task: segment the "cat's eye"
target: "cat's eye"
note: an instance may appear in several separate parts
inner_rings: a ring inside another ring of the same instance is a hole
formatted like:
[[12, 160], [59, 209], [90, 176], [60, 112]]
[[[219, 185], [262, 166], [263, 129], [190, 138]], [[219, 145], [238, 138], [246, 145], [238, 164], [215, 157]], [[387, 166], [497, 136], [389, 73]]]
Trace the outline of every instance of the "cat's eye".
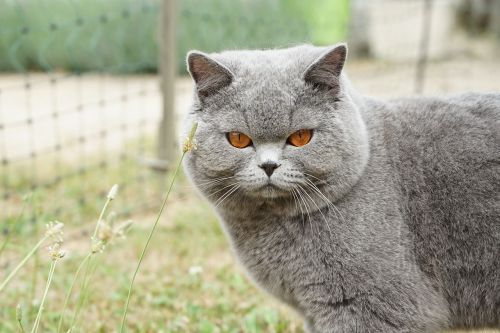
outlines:
[[292, 145], [297, 147], [301, 147], [309, 143], [312, 137], [312, 130], [308, 129], [302, 129], [293, 133], [288, 137], [287, 142], [288, 143]]
[[241, 149], [249, 146], [253, 143], [250, 137], [240, 132], [236, 132], [235, 131], [227, 133], [227, 136], [228, 140], [232, 146], [236, 147]]

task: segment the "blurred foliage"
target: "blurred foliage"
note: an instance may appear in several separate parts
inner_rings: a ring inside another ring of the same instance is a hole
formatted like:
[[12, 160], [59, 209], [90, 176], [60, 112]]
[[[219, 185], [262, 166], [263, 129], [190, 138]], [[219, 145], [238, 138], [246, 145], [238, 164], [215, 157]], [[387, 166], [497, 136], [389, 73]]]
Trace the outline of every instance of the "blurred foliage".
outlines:
[[342, 40], [346, 37], [349, 17], [349, 0], [316, 0], [311, 2], [300, 0], [281, 0], [284, 9], [290, 11], [294, 15], [303, 17], [310, 32], [311, 36], [311, 42], [320, 45], [332, 44]]
[[[158, 62], [158, 35], [160, 0], [0, 0], [0, 71], [52, 70], [85, 71], [101, 71], [123, 73], [156, 71]], [[198, 49], [209, 52], [223, 49], [279, 47], [308, 42], [319, 44], [333, 43], [345, 37], [348, 17], [348, 0], [312, 0], [307, 2], [299, 0], [182, 0], [178, 2], [177, 34], [178, 70], [184, 73], [184, 56], [189, 49]]]
[[105, 70], [111, 72], [131, 72], [156, 70], [158, 41], [155, 37], [157, 23], [158, 3], [150, 1], [96, 0], [77, 1], [73, 0], [0, 0], [0, 71], [13, 70], [17, 71], [34, 70], [63, 70], [78, 71]]
[[[159, 0], [139, 1], [127, 0], [23, 0], [0, 0], [0, 71], [22, 71], [33, 70], [102, 71], [122, 73], [139, 72], [153, 72], [157, 70], [158, 56], [157, 30], [160, 4]], [[200, 1], [196, 0], [183, 0], [178, 2], [178, 40], [177, 47], [179, 72], [184, 73], [184, 56], [189, 49], [198, 49], [209, 52], [225, 49], [242, 48], [280, 47], [298, 43], [311, 42], [319, 44], [333, 43], [345, 37], [348, 14], [348, 0], [327, 1], [323, 0], [304, 1], [296, 0], [239, 0], [235, 1], [225, 0]]]

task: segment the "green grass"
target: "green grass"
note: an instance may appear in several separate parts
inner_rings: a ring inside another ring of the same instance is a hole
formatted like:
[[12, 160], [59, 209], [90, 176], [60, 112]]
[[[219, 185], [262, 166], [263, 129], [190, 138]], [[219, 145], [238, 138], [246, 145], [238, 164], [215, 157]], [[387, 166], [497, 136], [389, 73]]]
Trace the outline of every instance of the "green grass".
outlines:
[[[300, 323], [295, 320], [293, 315], [274, 303], [251, 284], [235, 263], [226, 240], [211, 208], [195, 194], [182, 174], [175, 185], [164, 214], [153, 237], [135, 284], [126, 324], [126, 332], [302, 332]], [[56, 332], [64, 301], [77, 269], [89, 250], [89, 237], [95, 227], [95, 222], [105, 200], [106, 193], [114, 182], [121, 184], [122, 188], [108, 210], [121, 212], [131, 201], [147, 200], [154, 209], [151, 213], [131, 215], [134, 225], [124, 240], [117, 240], [93, 259], [95, 270], [90, 281], [86, 302], [79, 315], [75, 332], [110, 332], [119, 329], [131, 277], [155, 217], [154, 212], [161, 206], [161, 190], [165, 190], [158, 178], [151, 174], [149, 181], [142, 185], [132, 182], [140, 167], [127, 160], [123, 164], [105, 171], [98, 169], [78, 178], [63, 181], [60, 188], [44, 189], [25, 201], [25, 212], [12, 230], [8, 245], [0, 257], [0, 282], [44, 233], [43, 226], [53, 215], [43, 212], [51, 210], [54, 202], [64, 205], [59, 220], [65, 223], [65, 247], [69, 254], [58, 262], [46, 299], [40, 324], [39, 332]], [[33, 325], [44, 290], [51, 260], [47, 251], [43, 245], [38, 252], [18, 273], [0, 297], [0, 332], [19, 332], [19, 325], [16, 315], [16, 305], [22, 304], [22, 324], [28, 332]], [[63, 327], [67, 329], [78, 301], [82, 275], [70, 299]], [[85, 195], [93, 198], [80, 204], [78, 200], [83, 190], [88, 191]], [[25, 183], [20, 179], [18, 184], [20, 193]], [[140, 186], [151, 187], [145, 191], [139, 190]], [[118, 222], [130, 217], [118, 217]], [[0, 245], [5, 238], [1, 236]]]
[[[141, 332], [232, 332], [301, 332], [298, 323], [292, 320], [293, 316], [285, 312], [272, 303], [245, 278], [230, 255], [228, 244], [221, 231], [215, 216], [207, 205], [193, 194], [184, 181], [177, 185], [170, 205], [156, 232], [136, 283], [130, 306], [127, 324], [128, 331]], [[153, 218], [153, 216], [134, 216], [135, 225], [125, 240], [118, 241], [95, 259], [98, 263], [90, 288], [90, 296], [86, 306], [82, 311], [77, 332], [106, 332], [116, 330], [120, 321], [131, 275]], [[24, 312], [33, 314], [24, 316], [25, 327], [30, 327], [37, 309], [30, 296], [32, 274], [37, 274], [39, 283], [36, 288], [39, 299], [49, 260], [44, 250], [40, 254], [40, 267], [33, 273], [33, 263], [28, 264], [0, 299], [0, 332], [13, 332], [17, 331], [16, 308], [17, 303], [25, 304]], [[65, 295], [77, 267], [86, 253], [88, 238], [83, 237], [66, 242], [70, 250], [70, 254], [59, 263], [47, 299], [40, 331], [55, 331]], [[6, 258], [18, 259], [18, 251], [30, 244], [30, 239], [23, 236], [15, 239], [15, 251], [10, 251], [0, 260], [4, 265]], [[202, 266], [203, 272], [189, 274], [192, 266]], [[73, 226], [68, 222], [64, 228], [69, 232]], [[70, 303], [70, 310], [75, 306], [76, 297]], [[119, 195], [114, 205], [121, 205]], [[90, 222], [86, 229], [90, 231], [93, 227]]]
[[[158, 70], [158, 35], [159, 0], [70, 0], [28, 0], [24, 1], [0, 0], [0, 71], [56, 70], [75, 71], [102, 71], [118, 73], [150, 72]], [[348, 0], [327, 1], [315, 0], [305, 2], [297, 0], [256, 0], [252, 1], [240, 0], [183, 0], [178, 2], [177, 25], [177, 65], [179, 73], [185, 73], [185, 53], [191, 49], [210, 51], [237, 48], [267, 48], [307, 42], [329, 44], [345, 38], [348, 14]]]

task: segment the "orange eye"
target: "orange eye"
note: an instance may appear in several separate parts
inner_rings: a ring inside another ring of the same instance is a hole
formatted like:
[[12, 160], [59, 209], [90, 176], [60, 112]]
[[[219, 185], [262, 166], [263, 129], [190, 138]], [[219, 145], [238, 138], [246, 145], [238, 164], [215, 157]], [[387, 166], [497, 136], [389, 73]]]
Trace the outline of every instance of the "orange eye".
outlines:
[[238, 132], [231, 132], [227, 133], [228, 140], [230, 144], [237, 148], [241, 149], [247, 147], [252, 144], [252, 140], [246, 135], [242, 133]]
[[297, 147], [301, 147], [309, 143], [312, 137], [312, 130], [308, 129], [302, 129], [295, 132], [288, 137], [287, 142], [292, 145]]

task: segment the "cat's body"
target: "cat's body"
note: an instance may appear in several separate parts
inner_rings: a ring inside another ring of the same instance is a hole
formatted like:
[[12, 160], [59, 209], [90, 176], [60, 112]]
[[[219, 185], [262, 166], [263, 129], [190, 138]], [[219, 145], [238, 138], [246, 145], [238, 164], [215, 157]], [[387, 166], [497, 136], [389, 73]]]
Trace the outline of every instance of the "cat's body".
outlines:
[[[199, 121], [198, 149], [187, 158], [185, 166], [193, 181], [216, 207], [237, 256], [252, 278], [264, 289], [296, 310], [303, 317], [310, 332], [429, 332], [448, 327], [500, 327], [500, 95], [469, 94], [448, 98], [405, 99], [386, 102], [361, 97], [354, 92], [345, 78], [339, 76], [345, 57], [345, 47], [329, 49], [301, 47], [281, 51], [231, 52], [209, 58], [201, 54], [190, 54], [190, 70], [198, 85], [198, 93], [189, 120]], [[287, 135], [301, 128], [314, 129], [313, 139], [303, 147], [288, 147]], [[224, 132], [243, 132], [252, 138], [253, 145], [240, 150], [228, 144]], [[270, 160], [278, 162], [275, 170], [270, 177], [257, 165]]]

